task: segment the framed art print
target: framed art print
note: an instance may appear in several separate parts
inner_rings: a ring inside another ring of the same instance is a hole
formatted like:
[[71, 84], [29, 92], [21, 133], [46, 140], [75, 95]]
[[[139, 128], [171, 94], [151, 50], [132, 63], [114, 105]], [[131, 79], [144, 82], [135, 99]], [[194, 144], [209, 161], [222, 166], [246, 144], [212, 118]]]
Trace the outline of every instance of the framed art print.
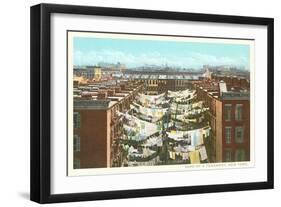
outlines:
[[232, 16], [114, 8], [46, 4], [41, 4], [31, 7], [31, 200], [42, 203], [108, 199], [185, 194], [273, 188], [273, 19], [269, 18]]

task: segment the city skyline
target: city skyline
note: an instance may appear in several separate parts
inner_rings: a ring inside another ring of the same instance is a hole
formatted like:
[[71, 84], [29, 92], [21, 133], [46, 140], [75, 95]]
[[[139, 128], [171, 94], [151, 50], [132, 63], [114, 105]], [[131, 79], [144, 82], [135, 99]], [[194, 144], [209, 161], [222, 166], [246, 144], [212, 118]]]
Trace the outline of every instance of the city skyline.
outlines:
[[232, 66], [249, 70], [250, 66], [250, 46], [245, 44], [214, 43], [194, 42], [186, 42], [155, 40], [116, 39], [89, 37], [73, 37], [73, 64], [78, 66], [87, 65], [98, 65], [101, 63], [118, 63], [125, 64], [127, 68], [141, 67], [147, 65], [154, 65], [161, 66], [168, 65], [172, 67], [199, 69], [204, 65], [209, 65], [214, 66], [225, 65]]

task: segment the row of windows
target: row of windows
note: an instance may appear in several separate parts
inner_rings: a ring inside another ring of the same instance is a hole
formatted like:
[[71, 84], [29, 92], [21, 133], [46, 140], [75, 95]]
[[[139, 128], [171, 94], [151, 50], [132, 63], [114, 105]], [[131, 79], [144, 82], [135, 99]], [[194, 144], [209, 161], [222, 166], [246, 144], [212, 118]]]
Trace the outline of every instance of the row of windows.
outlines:
[[76, 152], [80, 152], [80, 137], [78, 135], [74, 135], [73, 140], [73, 151]]
[[237, 149], [234, 154], [234, 157], [231, 156], [233, 156], [232, 151], [230, 148], [229, 150], [225, 150], [224, 155], [224, 160], [225, 162], [238, 161], [245, 161], [246, 159], [246, 154], [245, 149]]
[[73, 164], [73, 168], [75, 169], [79, 169], [80, 167], [80, 159], [79, 158], [75, 158]]
[[81, 127], [81, 117], [79, 112], [74, 112], [73, 117], [73, 125], [74, 129], [77, 129]]
[[152, 84], [157, 85], [158, 83], [158, 81], [156, 80], [147, 80], [148, 84]]
[[189, 82], [190, 81], [184, 80], [176, 80], [176, 85], [181, 85], [182, 86]]
[[[232, 104], [225, 104], [224, 107], [224, 120], [227, 121], [231, 121], [232, 117], [231, 118], [232, 114], [231, 112], [232, 110]], [[235, 120], [238, 121], [242, 121], [243, 105], [244, 104], [236, 104], [235, 107]]]
[[[235, 135], [234, 133], [235, 139], [235, 143], [240, 144], [244, 142], [244, 127], [240, 126], [239, 127], [235, 127]], [[225, 143], [227, 144], [231, 144], [232, 142], [232, 127], [228, 126], [226, 127], [225, 128]]]
[[[146, 83], [151, 84], [158, 85], [156, 84], [162, 83], [167, 84], [167, 81], [165, 80], [146, 80]], [[181, 85], [182, 86], [189, 82], [190, 81], [182, 80], [176, 80], [176, 85]]]

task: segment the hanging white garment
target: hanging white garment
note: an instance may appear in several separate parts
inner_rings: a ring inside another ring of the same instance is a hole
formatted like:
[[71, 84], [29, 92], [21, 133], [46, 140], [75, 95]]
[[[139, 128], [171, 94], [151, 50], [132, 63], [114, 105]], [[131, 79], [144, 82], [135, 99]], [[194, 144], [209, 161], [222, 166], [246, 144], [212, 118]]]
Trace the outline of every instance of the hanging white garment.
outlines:
[[205, 146], [202, 146], [199, 150], [200, 155], [201, 159], [201, 161], [203, 161], [207, 159], [208, 159], [208, 158]]

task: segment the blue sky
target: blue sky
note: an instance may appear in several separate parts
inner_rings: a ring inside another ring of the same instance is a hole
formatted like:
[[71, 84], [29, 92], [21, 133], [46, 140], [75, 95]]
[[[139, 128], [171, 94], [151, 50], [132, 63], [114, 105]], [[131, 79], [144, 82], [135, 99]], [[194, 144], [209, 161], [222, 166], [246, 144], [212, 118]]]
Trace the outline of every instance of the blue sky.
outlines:
[[196, 69], [200, 68], [204, 65], [211, 65], [215, 66], [222, 65], [228, 65], [242, 67], [249, 69], [250, 46], [241, 44], [209, 43], [181, 42], [157, 40], [107, 39], [109, 38], [79, 37], [74, 37], [74, 61], [73, 65], [96, 65], [101, 62], [111, 63], [115, 63], [119, 62], [126, 65], [128, 67], [136, 67], [146, 65], [166, 65], [187, 68], [192, 68]]

